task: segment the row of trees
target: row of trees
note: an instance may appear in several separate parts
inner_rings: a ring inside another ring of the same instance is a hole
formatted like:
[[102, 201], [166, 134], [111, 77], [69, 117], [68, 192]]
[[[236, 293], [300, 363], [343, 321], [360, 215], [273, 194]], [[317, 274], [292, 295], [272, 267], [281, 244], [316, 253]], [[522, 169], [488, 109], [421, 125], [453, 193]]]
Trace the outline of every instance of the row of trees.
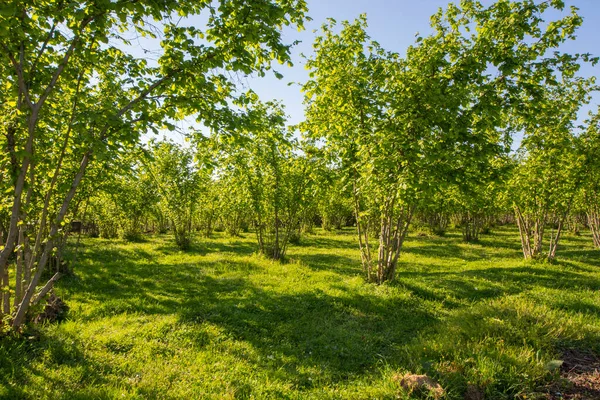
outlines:
[[[114, 179], [88, 199], [92, 212], [88, 217], [105, 237], [121, 236], [131, 240], [137, 239], [143, 231], [160, 232], [173, 231], [178, 247], [188, 249], [193, 230], [209, 236], [214, 229], [226, 230], [232, 237], [250, 228], [256, 233], [259, 252], [276, 260], [284, 259], [287, 244], [320, 223], [325, 229], [340, 228], [345, 224], [357, 225], [371, 245], [385, 237], [380, 228], [381, 211], [355, 216], [360, 202], [356, 183], [344, 176], [344, 170], [329, 159], [324, 148], [318, 149], [306, 142], [298, 143], [285, 128], [283, 112], [277, 104], [256, 104], [249, 113], [251, 123], [239, 134], [219, 134], [201, 140], [196, 147], [185, 149], [170, 142], [151, 143], [144, 153], [123, 164], [129, 167], [123, 174], [113, 174]], [[512, 156], [504, 150], [473, 171], [475, 178], [466, 181], [463, 174], [454, 181], [441, 181], [413, 201], [411, 212], [419, 223], [425, 225], [435, 234], [443, 235], [450, 223], [461, 228], [466, 241], [477, 240], [480, 234], [496, 223], [516, 223], [520, 230], [525, 258], [555, 258], [559, 239], [565, 228], [577, 232], [581, 226], [589, 227], [593, 233], [594, 243], [598, 244], [597, 179], [598, 125], [597, 116], [588, 121], [586, 130], [575, 136], [572, 128], [554, 125], [560, 141], [553, 134], [529, 135], [524, 138], [520, 151]], [[543, 247], [545, 236], [548, 250]], [[365, 226], [358, 225], [361, 217]], [[573, 122], [574, 114], [566, 120]]]
[[284, 258], [287, 245], [291, 239], [298, 238], [303, 220], [313, 203], [309, 186], [309, 160], [293, 152], [299, 147], [286, 128], [282, 109], [277, 103], [256, 106], [248, 112], [243, 128], [236, 135], [218, 134], [209, 139], [200, 136], [193, 147], [184, 147], [169, 141], [151, 142], [143, 152], [137, 153], [133, 159], [113, 164], [114, 171], [107, 180], [86, 199], [90, 212], [81, 218], [93, 232], [108, 238], [119, 236], [128, 240], [138, 240], [143, 232], [172, 232], [178, 247], [183, 250], [189, 249], [194, 231], [208, 237], [216, 229], [226, 230], [233, 237], [252, 227], [256, 234], [259, 251], [272, 259], [279, 260]]
[[[583, 127], [576, 126], [578, 113], [589, 100], [595, 81], [577, 75], [581, 63], [598, 61], [587, 54], [571, 55], [556, 51], [567, 40], [572, 40], [582, 21], [575, 8], [557, 21], [543, 21], [548, 9], [564, 9], [563, 1], [500, 0], [487, 8], [472, 0], [449, 6], [432, 17], [433, 34], [418, 38], [403, 56], [386, 50], [366, 35], [366, 18], [338, 25], [333, 19], [324, 25], [314, 44], [315, 55], [306, 61], [311, 77], [303, 86], [307, 119], [297, 127], [287, 128], [283, 107], [275, 102], [261, 102], [254, 93], [238, 91], [235, 76], [267, 73], [273, 61], [290, 64], [290, 46], [281, 42], [281, 28], [290, 24], [302, 28], [307, 8], [303, 0], [231, 0], [216, 2], [149, 1], [29, 2], [14, 0], [0, 4], [0, 58], [1, 184], [0, 215], [0, 268], [3, 324], [20, 330], [29, 309], [46, 295], [61, 272], [42, 283], [43, 272], [60, 254], [71, 220], [77, 218], [103, 236], [135, 240], [146, 231], [172, 232], [179, 248], [188, 249], [195, 230], [208, 235], [219, 226], [234, 236], [247, 227], [256, 233], [258, 251], [274, 259], [284, 259], [288, 244], [319, 221], [326, 228], [356, 225], [365, 278], [378, 283], [393, 279], [408, 229], [417, 216], [440, 233], [457, 215], [466, 240], [475, 240], [485, 226], [510, 210], [519, 227], [525, 258], [555, 258], [561, 234], [572, 216], [584, 214], [598, 246], [600, 239], [600, 182], [598, 114], [591, 116]], [[189, 147], [163, 141], [140, 145], [140, 134], [174, 127], [174, 122], [191, 116], [208, 129], [191, 133]], [[131, 48], [128, 35], [160, 39], [160, 49], [146, 51], [157, 56], [151, 62], [126, 51]], [[510, 154], [511, 142], [516, 135], [524, 136], [518, 153]], [[192, 24], [190, 18], [201, 14], [208, 17], [205, 28]]]

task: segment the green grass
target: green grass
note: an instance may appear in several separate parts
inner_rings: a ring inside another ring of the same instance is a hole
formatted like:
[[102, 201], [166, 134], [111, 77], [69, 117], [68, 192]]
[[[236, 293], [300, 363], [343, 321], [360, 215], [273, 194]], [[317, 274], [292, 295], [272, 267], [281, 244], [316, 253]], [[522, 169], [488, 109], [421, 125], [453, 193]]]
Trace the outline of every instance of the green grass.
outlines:
[[408, 237], [395, 283], [378, 286], [365, 283], [361, 276], [358, 251], [352, 231], [329, 235], [323, 232], [303, 238], [302, 245], [290, 247], [288, 264], [280, 264], [257, 257], [252, 233], [236, 240], [217, 235], [213, 239], [201, 240], [188, 254], [177, 251], [170, 237], [153, 237], [142, 243], [86, 239], [75, 276], [61, 280], [57, 290], [71, 308], [66, 321], [46, 325], [27, 334], [25, 339], [0, 338], [0, 398], [65, 399], [113, 398], [198, 398], [381, 399], [408, 398], [396, 378], [406, 373], [426, 373], [441, 383], [450, 399], [463, 399], [468, 385], [474, 385], [490, 399], [533, 398], [557, 375], [544, 367], [565, 348], [589, 349], [600, 353], [600, 252], [592, 249], [590, 237], [566, 237], [556, 264], [538, 264], [522, 262], [516, 230], [502, 228], [475, 244], [463, 244], [457, 231], [442, 238]]

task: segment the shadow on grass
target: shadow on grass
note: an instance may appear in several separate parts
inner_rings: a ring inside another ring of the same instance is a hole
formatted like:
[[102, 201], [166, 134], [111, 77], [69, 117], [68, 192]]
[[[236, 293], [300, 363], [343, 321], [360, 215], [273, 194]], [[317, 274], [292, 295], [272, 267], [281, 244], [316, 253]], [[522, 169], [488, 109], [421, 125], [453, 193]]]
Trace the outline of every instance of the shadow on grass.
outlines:
[[522, 287], [540, 287], [556, 289], [583, 289], [596, 290], [600, 289], [600, 279], [570, 271], [560, 270], [560, 265], [553, 266], [541, 264], [539, 265], [530, 265], [511, 268], [490, 268], [467, 271], [463, 273], [467, 276], [483, 278], [495, 282], [501, 282], [509, 284], [513, 284]]
[[[589, 270], [575, 266], [566, 270], [562, 263], [553, 265], [545, 264], [535, 264], [510, 267], [495, 267], [472, 269], [462, 271], [444, 270], [442, 265], [429, 265], [434, 271], [411, 270], [410, 266], [401, 263], [396, 275], [397, 279], [393, 284], [411, 291], [417, 297], [427, 301], [440, 302], [446, 307], [451, 309], [474, 302], [518, 294], [536, 288], [551, 289], [600, 290], [600, 280], [585, 273]], [[577, 267], [582, 273], [576, 272]]]
[[[299, 372], [316, 365], [336, 382], [376, 367], [382, 360], [393, 366], [402, 366], [406, 359], [399, 349], [425, 330], [434, 329], [440, 324], [436, 317], [420, 299], [440, 303], [446, 308], [456, 308], [475, 302], [523, 292], [535, 286], [550, 288], [600, 288], [600, 281], [571, 271], [559, 271], [560, 266], [533, 265], [510, 268], [485, 268], [462, 271], [443, 271], [443, 265], [435, 266], [436, 272], [412, 271], [408, 265], [400, 266], [395, 285], [411, 291], [415, 298], [364, 296], [342, 290], [343, 295], [333, 296], [318, 290], [288, 294], [258, 286], [248, 280], [248, 272], [268, 268], [257, 264], [259, 260], [244, 261], [226, 260], [217, 265], [199, 259], [190, 264], [155, 265], [135, 254], [125, 255], [123, 251], [95, 253], [93, 249], [87, 255], [97, 261], [102, 257], [114, 265], [136, 259], [138, 263], [129, 264], [121, 272], [113, 267], [89, 269], [81, 280], [66, 285], [80, 297], [100, 304], [91, 318], [128, 313], [151, 314], [176, 314], [181, 322], [202, 325], [207, 323], [221, 326], [236, 340], [250, 343], [264, 358], [276, 355], [276, 360], [266, 369], [285, 371], [286, 377], [298, 386], [309, 385], [308, 378]], [[323, 253], [292, 256], [314, 270], [327, 270], [341, 274], [360, 274], [360, 265], [349, 257]], [[453, 251], [464, 251], [458, 245]], [[200, 339], [197, 346], [205, 345]]]
[[572, 260], [581, 260], [594, 265], [598, 269], [600, 269], [600, 249], [580, 249], [582, 248], [574, 249], [570, 248], [568, 249], [559, 249], [557, 254], [559, 261], [564, 262], [569, 259]]
[[[0, 398], [13, 399], [27, 399], [33, 397], [22, 389], [24, 385], [15, 385], [15, 381], [25, 382], [33, 379], [42, 381], [46, 387], [62, 388], [63, 396], [58, 397], [64, 399], [83, 399], [97, 396], [89, 395], [73, 395], [83, 386], [87, 385], [91, 388], [97, 389], [107, 382], [104, 376], [112, 370], [111, 364], [101, 364], [97, 361], [86, 357], [83, 350], [84, 346], [73, 337], [63, 337], [59, 340], [55, 337], [46, 336], [42, 331], [35, 331], [32, 336], [25, 334], [26, 339], [20, 338], [5, 337], [0, 340]], [[49, 364], [58, 366], [66, 365], [77, 371], [78, 380], [69, 379], [59, 380], [45, 367]], [[36, 364], [38, 358], [44, 360], [44, 365]]]
[[445, 259], [453, 258], [468, 261], [474, 261], [488, 258], [488, 252], [484, 249], [477, 248], [474, 246], [467, 248], [449, 242], [439, 243], [444, 239], [435, 239], [435, 242], [428, 245], [413, 246], [405, 248], [405, 252], [419, 255], [419, 256], [440, 258]]
[[330, 250], [333, 249], [358, 249], [358, 243], [350, 239], [350, 234], [347, 240], [342, 240], [336, 239], [329, 237], [325, 237], [317, 235], [308, 235], [303, 237], [301, 241], [296, 247], [306, 247], [324, 249]]
[[414, 280], [408, 275], [399, 278], [396, 284], [412, 292], [415, 296], [424, 300], [441, 303], [445, 308], [452, 309], [467, 305], [474, 302], [501, 297], [510, 294], [520, 293], [522, 290], [516, 287], [508, 287], [497, 285], [492, 285], [484, 286], [475, 282], [467, 281], [458, 277], [453, 278], [447, 277], [441, 282], [434, 282], [435, 278], [429, 279]]
[[463, 242], [461, 232], [452, 231], [443, 236], [431, 236], [426, 238], [409, 235], [406, 240], [407, 245], [402, 251], [430, 258], [449, 259], [458, 259], [466, 261], [475, 261], [501, 257], [511, 257], [518, 256], [521, 251], [518, 241], [518, 236], [514, 242], [508, 238], [514, 236], [514, 232], [501, 232], [497, 235], [482, 235], [478, 241], [474, 242]]
[[580, 300], [571, 300], [573, 301], [565, 300], [555, 300], [553, 306], [553, 307], [570, 312], [588, 314], [592, 315], [596, 317], [600, 318], [600, 307], [594, 304]]
[[[360, 293], [351, 291], [343, 285], [336, 286], [336, 295], [324, 292], [308, 283], [295, 281], [282, 288], [265, 282], [257, 283], [250, 272], [266, 273], [272, 265], [259, 259], [227, 257], [217, 262], [198, 257], [179, 262], [157, 263], [155, 251], [167, 255], [179, 253], [178, 249], [164, 238], [159, 238], [152, 253], [141, 246], [125, 249], [118, 246], [87, 246], [81, 257], [94, 262], [84, 264], [77, 272], [79, 277], [67, 277], [59, 284], [66, 298], [76, 298], [79, 304], [91, 303], [92, 313], [72, 316], [83, 324], [87, 321], [127, 313], [145, 315], [175, 315], [181, 323], [198, 327], [195, 347], [205, 347], [207, 338], [200, 333], [205, 325], [216, 325], [228, 333], [224, 339], [249, 343], [263, 361], [251, 360], [275, 379], [283, 378], [298, 388], [308, 388], [312, 385], [308, 371], [318, 369], [333, 382], [342, 382], [384, 365], [407, 368], [415, 363], [405, 351], [422, 333], [444, 329], [446, 324], [438, 319], [438, 308], [427, 302], [441, 303], [443, 308], [458, 308], [475, 302], [523, 292], [534, 287], [599, 290], [600, 280], [581, 273], [578, 265], [531, 265], [511, 267], [484, 267], [463, 271], [429, 263], [430, 271], [417, 271], [414, 266], [403, 264], [399, 266], [396, 282], [382, 288], [382, 293], [395, 286], [411, 292], [414, 296], [379, 295], [375, 289]], [[51, 357], [45, 365], [69, 362], [81, 367], [86, 375], [82, 384], [103, 385], [102, 370], [109, 367], [95, 364], [80, 353], [80, 343], [44, 339], [31, 347], [25, 342], [0, 344], [0, 384], [9, 390], [10, 397], [18, 398], [26, 395], [13, 383], [28, 374], [43, 374], [21, 360], [24, 354], [31, 359]], [[348, 276], [361, 274], [359, 260], [336, 254], [331, 249], [356, 249], [355, 242], [310, 235], [300, 247], [316, 248], [308, 254], [293, 254], [290, 258], [298, 260], [309, 269]], [[419, 245], [408, 246], [407, 251], [421, 256], [475, 260], [487, 254], [485, 246], [461, 246], [458, 237], [413, 240]], [[217, 252], [246, 256], [255, 252], [253, 241], [243, 239], [217, 242], [210, 239], [195, 246], [186, 254], [201, 255]], [[565, 309], [581, 312], [598, 313], [597, 305], [582, 303], [564, 303]], [[572, 254], [596, 260], [597, 255], [568, 247]], [[502, 240], [500, 250], [511, 248]], [[484, 240], [491, 247], [495, 240]]]
[[[93, 303], [93, 314], [78, 317], [82, 322], [125, 313], [144, 315], [176, 315], [182, 323], [198, 325], [199, 329], [205, 324], [214, 324], [223, 328], [234, 340], [248, 342], [265, 359], [275, 358], [269, 365], [261, 366], [273, 374], [285, 373], [285, 378], [298, 387], [311, 386], [310, 376], [302, 372], [316, 367], [334, 381], [339, 381], [375, 368], [383, 362], [393, 365], [403, 362], [406, 356], [400, 349], [423, 330], [432, 328], [438, 321], [434, 314], [423, 307], [417, 299], [367, 296], [341, 289], [336, 296], [306, 286], [306, 291], [283, 293], [266, 285], [259, 287], [248, 279], [248, 270], [269, 268], [250, 261], [224, 261], [217, 264], [200, 260], [190, 264], [152, 264], [137, 250], [129, 252], [122, 250], [86, 250], [86, 257], [96, 261], [76, 278], [69, 278], [61, 282], [67, 297], [72, 296], [80, 303]], [[324, 269], [332, 263], [338, 263], [341, 268], [331, 270], [342, 274], [359, 272], [359, 266], [347, 267], [352, 261], [346, 257], [320, 255], [296, 256], [315, 269]], [[204, 346], [203, 340], [198, 340], [198, 347]]]
[[362, 270], [359, 260], [354, 258], [340, 255], [323, 253], [313, 253], [309, 254], [294, 254], [290, 256], [290, 260], [296, 260], [316, 271], [329, 271], [349, 276], [360, 274]]
[[330, 296], [319, 291], [290, 295], [266, 291], [239, 281], [231, 283], [237, 287], [234, 292], [242, 295], [227, 296], [232, 287], [208, 278], [204, 283], [213, 289], [205, 297], [185, 303], [179, 317], [183, 322], [200, 324], [209, 323], [224, 327], [236, 340], [248, 342], [265, 357], [277, 356], [285, 360], [275, 367], [282, 368], [289, 374], [287, 378], [299, 385], [309, 385], [308, 381], [298, 382], [299, 371], [316, 366], [334, 381], [342, 380], [371, 369], [384, 360], [393, 365], [403, 359], [399, 346], [407, 343], [422, 330], [437, 324], [437, 319], [416, 302], [394, 299], [385, 300], [350, 295], [339, 297]]
[[232, 238], [225, 243], [218, 242], [213, 239], [196, 240], [192, 244], [191, 248], [185, 251], [180, 250], [175, 243], [170, 241], [156, 247], [155, 250], [164, 254], [169, 255], [180, 253], [195, 255], [205, 255], [216, 252], [225, 253], [231, 253], [239, 255], [249, 255], [255, 253], [258, 248], [256, 244], [238, 239]]

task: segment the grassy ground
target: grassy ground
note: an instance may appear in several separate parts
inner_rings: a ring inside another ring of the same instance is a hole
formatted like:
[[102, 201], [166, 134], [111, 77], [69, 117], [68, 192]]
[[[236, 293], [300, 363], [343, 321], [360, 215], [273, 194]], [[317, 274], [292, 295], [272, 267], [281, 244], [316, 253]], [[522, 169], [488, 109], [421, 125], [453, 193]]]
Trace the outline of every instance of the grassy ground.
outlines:
[[0, 339], [0, 398], [71, 399], [108, 398], [270, 398], [311, 399], [409, 398], [401, 388], [398, 377], [406, 373], [427, 374], [444, 386], [448, 399], [463, 399], [468, 391], [491, 399], [536, 398], [559, 373], [547, 370], [548, 361], [559, 359], [565, 349], [588, 349], [600, 354], [600, 251], [592, 250], [590, 237], [566, 237], [557, 264], [529, 264], [522, 261], [516, 230], [500, 229], [477, 244], [463, 244], [457, 232], [442, 238], [408, 238], [396, 282], [380, 286], [365, 283], [360, 275], [359, 255], [352, 231], [331, 235], [321, 232], [303, 239], [302, 245], [290, 247], [288, 264], [272, 263], [255, 255], [254, 235], [232, 240], [221, 235], [202, 241], [188, 253], [177, 252], [170, 237], [154, 237], [145, 242], [133, 244], [97, 239], [86, 240], [74, 276], [61, 281], [57, 291], [71, 308], [66, 321], [44, 326], [28, 334], [27, 339]]

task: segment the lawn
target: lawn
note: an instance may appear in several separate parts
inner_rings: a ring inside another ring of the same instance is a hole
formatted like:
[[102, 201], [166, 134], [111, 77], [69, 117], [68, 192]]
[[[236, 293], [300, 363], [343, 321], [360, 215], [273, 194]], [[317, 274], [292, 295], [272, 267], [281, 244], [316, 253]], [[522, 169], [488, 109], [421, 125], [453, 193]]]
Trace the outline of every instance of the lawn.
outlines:
[[66, 320], [29, 329], [24, 339], [0, 338], [0, 397], [41, 399], [146, 398], [182, 399], [211, 398], [367, 399], [424, 398], [429, 394], [403, 391], [400, 382], [404, 374], [426, 374], [441, 384], [448, 399], [485, 399], [542, 398], [560, 386], [560, 370], [552, 367], [567, 354], [600, 353], [600, 251], [593, 249], [590, 236], [566, 236], [556, 264], [526, 263], [522, 259], [517, 231], [511, 228], [499, 228], [476, 244], [463, 244], [457, 231], [442, 237], [423, 237], [410, 233], [395, 282], [379, 286], [363, 282], [355, 236], [351, 230], [335, 233], [317, 231], [289, 249], [288, 263], [280, 264], [255, 255], [255, 237], [249, 233], [235, 240], [219, 233], [210, 239], [198, 239], [191, 252], [178, 252], [170, 236], [155, 236], [142, 243], [129, 244], [119, 240], [85, 239], [73, 276], [61, 279], [56, 291], [70, 307]]

